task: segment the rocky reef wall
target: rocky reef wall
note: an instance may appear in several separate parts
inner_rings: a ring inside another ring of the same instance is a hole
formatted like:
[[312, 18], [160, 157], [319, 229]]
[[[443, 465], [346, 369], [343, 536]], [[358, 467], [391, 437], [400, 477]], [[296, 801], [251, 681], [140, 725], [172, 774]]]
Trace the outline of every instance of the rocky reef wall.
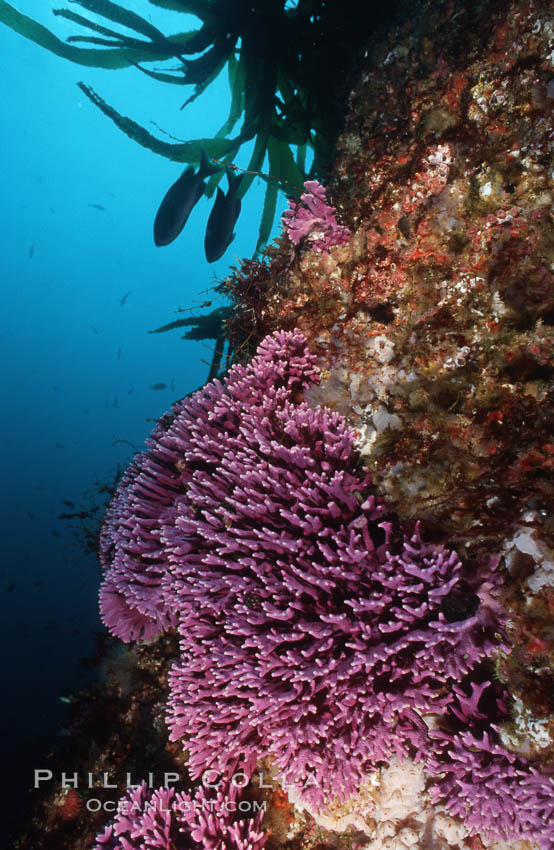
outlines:
[[468, 564], [485, 552], [503, 554], [508, 577], [504, 593], [514, 651], [499, 672], [545, 724], [553, 708], [552, 582], [554, 430], [553, 351], [554, 291], [554, 225], [552, 215], [553, 22], [548, 4], [528, 2], [467, 4], [448, 2], [424, 4], [366, 52], [338, 145], [338, 155], [327, 189], [340, 223], [353, 233], [348, 243], [321, 251], [309, 238], [295, 246], [285, 234], [268, 252], [270, 264], [246, 263], [226, 284], [237, 305], [230, 332], [247, 340], [277, 328], [301, 328], [323, 371], [322, 384], [307, 394], [310, 401], [340, 411], [357, 430], [359, 449], [379, 492], [404, 520], [423, 520], [429, 534], [455, 547]]

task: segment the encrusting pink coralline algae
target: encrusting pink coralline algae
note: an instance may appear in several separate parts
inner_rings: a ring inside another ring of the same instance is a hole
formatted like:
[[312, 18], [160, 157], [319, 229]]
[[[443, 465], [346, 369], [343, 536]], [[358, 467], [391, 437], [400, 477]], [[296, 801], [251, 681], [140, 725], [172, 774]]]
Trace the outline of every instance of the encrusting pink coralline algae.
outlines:
[[262, 811], [253, 818], [235, 819], [237, 795], [236, 788], [232, 785], [225, 791], [208, 791], [202, 787], [197, 789], [194, 794], [178, 793], [172, 788], [161, 788], [155, 791], [149, 791], [145, 782], [130, 791], [119, 801], [117, 817], [96, 839], [94, 850], [262, 850], [268, 836], [261, 830]]
[[[359, 466], [353, 433], [341, 415], [302, 402], [302, 392], [320, 376], [301, 332], [278, 332], [264, 339], [249, 366], [234, 366], [222, 384], [218, 379], [172, 408], [150, 436], [148, 452], [136, 457], [109, 509], [101, 539], [101, 557], [106, 573], [101, 592], [101, 613], [108, 629], [125, 641], [150, 638], [176, 624], [181, 636], [181, 658], [171, 672], [168, 717], [172, 740], [185, 739], [191, 775], [196, 778], [209, 767], [229, 776], [239, 768], [251, 773], [258, 758], [270, 756], [284, 784], [295, 786], [314, 807], [354, 794], [369, 773], [394, 757], [408, 756], [426, 763], [437, 780], [435, 796], [454, 812], [453, 793], [493, 800], [511, 757], [495, 744], [486, 756], [500, 777], [491, 784], [488, 771], [460, 759], [463, 732], [490, 715], [488, 728], [495, 742], [499, 736], [490, 724], [508, 716], [502, 687], [487, 680], [480, 663], [502, 646], [498, 609], [494, 600], [495, 562], [482, 565], [469, 585], [456, 553], [422, 540], [418, 528], [407, 534], [371, 492], [369, 475]], [[482, 805], [480, 819], [509, 836], [519, 836], [517, 805], [554, 787], [550, 776], [537, 788], [534, 772], [520, 781], [512, 814], [502, 820]], [[477, 784], [470, 792], [462, 789], [468, 776]], [[438, 731], [429, 732], [428, 717], [434, 716]], [[469, 803], [464, 812], [477, 820]]]
[[330, 247], [346, 244], [351, 236], [350, 229], [338, 224], [335, 208], [328, 203], [325, 188], [317, 181], [307, 181], [304, 185], [304, 191], [299, 201], [289, 201], [289, 208], [283, 214], [283, 225], [288, 236], [296, 246], [304, 239], [314, 251], [327, 252]]

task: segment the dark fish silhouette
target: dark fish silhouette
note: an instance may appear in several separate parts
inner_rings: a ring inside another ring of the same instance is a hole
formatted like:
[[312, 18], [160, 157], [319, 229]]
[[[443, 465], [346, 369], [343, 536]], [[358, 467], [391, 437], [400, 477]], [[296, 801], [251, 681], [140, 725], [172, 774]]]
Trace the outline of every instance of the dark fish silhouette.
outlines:
[[122, 354], [122, 350], [120, 346], [118, 349], [117, 358], [120, 359]]
[[204, 150], [202, 148], [200, 167], [196, 174], [193, 166], [189, 166], [167, 192], [158, 210], [154, 223], [154, 241], [157, 247], [167, 245], [174, 241], [181, 232], [187, 221], [192, 210], [204, 192], [205, 187], [204, 178], [216, 172], [219, 167], [211, 164]]
[[30, 247], [28, 256], [31, 258], [33, 257], [35, 249], [35, 244], [33, 243]]
[[100, 211], [106, 211], [106, 209], [103, 205], [94, 203], [90, 203], [89, 206], [90, 207]]
[[75, 505], [72, 501], [64, 499], [60, 499], [61, 503], [69, 507], [75, 507]]
[[164, 383], [157, 383], [155, 384], [150, 386], [150, 389], [155, 390], [160, 390], [165, 389], [167, 385]]
[[120, 306], [123, 307], [131, 293], [131, 291], [129, 291], [121, 298], [120, 302]]
[[216, 199], [208, 220], [204, 243], [206, 259], [210, 263], [215, 262], [223, 255], [235, 236], [233, 229], [241, 210], [241, 201], [237, 196], [237, 191], [242, 180], [242, 175], [234, 175], [228, 167], [226, 171], [229, 187], [226, 195], [218, 186]]

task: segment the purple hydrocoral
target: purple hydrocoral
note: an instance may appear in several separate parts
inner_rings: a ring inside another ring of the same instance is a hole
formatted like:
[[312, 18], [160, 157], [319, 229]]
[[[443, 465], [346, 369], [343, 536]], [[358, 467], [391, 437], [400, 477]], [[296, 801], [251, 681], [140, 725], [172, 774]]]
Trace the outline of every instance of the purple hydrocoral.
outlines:
[[[207, 462], [217, 466], [225, 453], [222, 440], [236, 429], [242, 404], [277, 406], [318, 379], [314, 356], [307, 352], [303, 335], [290, 334], [274, 334], [260, 345], [256, 362], [257, 374], [254, 382], [252, 367], [234, 366], [224, 386], [216, 379], [191, 397], [174, 405], [171, 412], [161, 419], [147, 443], [151, 450], [136, 457], [125, 474], [106, 515], [100, 537], [99, 557], [106, 572], [100, 595], [101, 618], [115, 635], [125, 641], [141, 639], [149, 640], [169, 627], [176, 625], [178, 612], [173, 604], [172, 580], [168, 575], [168, 549], [161, 537], [162, 529], [171, 525], [176, 517], [178, 504], [193, 483], [195, 467]], [[190, 434], [186, 447], [186, 457], [178, 436], [172, 459], [168, 461], [162, 439], [174, 420]], [[183, 552], [172, 555], [185, 555], [190, 547], [185, 541]], [[162, 585], [164, 577], [170, 581], [165, 593]]]
[[300, 392], [319, 378], [302, 334], [279, 332], [265, 339], [249, 367], [234, 366], [224, 384], [215, 381], [172, 409], [152, 434], [149, 452], [137, 458], [123, 482], [108, 515], [102, 539], [102, 559], [107, 571], [100, 599], [106, 625], [123, 639], [148, 638], [178, 619], [182, 657], [171, 673], [169, 721], [173, 740], [185, 737], [193, 777], [211, 766], [228, 774], [239, 766], [251, 771], [259, 755], [271, 755], [286, 784], [308, 784], [303, 793], [317, 805], [333, 795], [344, 797], [356, 790], [367, 771], [382, 762], [430, 744], [422, 714], [443, 714], [454, 700], [452, 686], [495, 646], [488, 590], [475, 614], [446, 618], [453, 599], [465, 597], [460, 563], [455, 553], [421, 541], [418, 529], [407, 537], [368, 491], [370, 477], [359, 468], [353, 433], [340, 415], [321, 408], [313, 410], [297, 398]]
[[554, 822], [554, 773], [540, 771], [526, 759], [507, 750], [498, 740], [497, 730], [493, 728], [478, 735], [468, 729], [455, 735], [433, 731], [434, 748], [426, 763], [427, 772], [440, 780], [429, 787], [432, 802], [443, 804], [450, 813], [458, 817], [474, 831], [495, 839], [530, 839], [538, 841], [543, 850], [554, 850], [554, 834], [551, 827]]
[[104, 568], [110, 567], [100, 595], [100, 607], [102, 619], [118, 637], [125, 641], [140, 639], [148, 640], [177, 623], [177, 612], [166, 607], [162, 594], [161, 580], [168, 568], [159, 535], [159, 522], [164, 512], [173, 512], [173, 499], [178, 491], [179, 476], [163, 469], [153, 455], [143, 454], [137, 456], [125, 474], [107, 513], [100, 536], [99, 557]]
[[230, 786], [226, 793], [198, 788], [193, 795], [175, 792], [174, 788], [161, 788], [153, 792], [149, 791], [144, 783], [130, 791], [119, 801], [117, 818], [96, 838], [95, 850], [263, 850], [267, 836], [260, 828], [263, 811], [259, 812], [255, 818], [236, 820], [237, 798], [236, 787]]
[[328, 203], [325, 188], [316, 181], [307, 181], [304, 185], [305, 190], [301, 196], [300, 201], [289, 200], [289, 208], [283, 213], [283, 225], [288, 236], [294, 244], [298, 245], [301, 240], [305, 240], [314, 251], [328, 251], [330, 247], [346, 244], [352, 233], [345, 227], [338, 224], [336, 216], [336, 209]]
[[[247, 770], [252, 768], [258, 752], [271, 755], [286, 784], [306, 785], [303, 795], [320, 806], [326, 796], [346, 797], [358, 788], [365, 773], [382, 761], [426, 748], [427, 730], [419, 715], [444, 712], [452, 697], [447, 686], [464, 676], [484, 650], [478, 645], [480, 616], [449, 624], [440, 610], [443, 602], [460, 584], [460, 563], [454, 554], [422, 543], [417, 532], [401, 544], [400, 554], [390, 555], [391, 532], [372, 496], [361, 505], [345, 503], [364, 482], [349, 479], [350, 470], [339, 484], [343, 489], [341, 521], [332, 516], [333, 503], [315, 479], [308, 510], [322, 520], [322, 530], [312, 531], [294, 521], [299, 481], [294, 482], [289, 500], [282, 494], [280, 514], [263, 523], [263, 532], [272, 531], [282, 551], [263, 550], [246, 532], [233, 552], [234, 570], [227, 572], [216, 553], [242, 526], [248, 528], [239, 512], [230, 529], [220, 532], [208, 523], [199, 531], [198, 547], [205, 550], [203, 562], [184, 566], [176, 572], [185, 579], [180, 601], [183, 662], [175, 667], [171, 676], [170, 724], [173, 739], [187, 736], [192, 772], [197, 775], [206, 764], [224, 771], [237, 767], [245, 753]], [[297, 470], [291, 462], [260, 470], [266, 482], [274, 489], [283, 488]], [[200, 587], [202, 596], [200, 604], [191, 597]], [[246, 475], [251, 496], [254, 490], [252, 476]], [[373, 543], [384, 532], [381, 546]]]

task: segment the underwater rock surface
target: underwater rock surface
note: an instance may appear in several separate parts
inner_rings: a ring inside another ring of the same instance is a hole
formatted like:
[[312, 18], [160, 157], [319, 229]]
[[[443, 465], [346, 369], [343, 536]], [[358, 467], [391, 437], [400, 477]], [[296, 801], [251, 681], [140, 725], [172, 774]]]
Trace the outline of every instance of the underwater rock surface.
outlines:
[[[329, 190], [344, 224], [354, 232], [349, 244], [325, 253], [311, 251], [309, 241], [295, 250], [283, 239], [268, 269], [245, 267], [227, 287], [237, 298], [237, 324], [263, 335], [277, 327], [302, 329], [324, 372], [322, 386], [313, 396], [345, 414], [360, 432], [359, 443], [383, 489], [404, 516], [427, 517], [457, 540], [475, 536], [496, 546], [516, 520], [539, 527], [551, 539], [541, 514], [552, 494], [553, 444], [552, 351], [554, 231], [552, 221], [552, 22], [531, 3], [484, 4], [480, 13], [445, 3], [400, 29], [374, 51], [354, 92]], [[437, 32], [433, 44], [425, 34], [433, 24]], [[522, 518], [529, 509], [535, 513], [532, 524]], [[244, 299], [251, 312], [240, 311]]]

